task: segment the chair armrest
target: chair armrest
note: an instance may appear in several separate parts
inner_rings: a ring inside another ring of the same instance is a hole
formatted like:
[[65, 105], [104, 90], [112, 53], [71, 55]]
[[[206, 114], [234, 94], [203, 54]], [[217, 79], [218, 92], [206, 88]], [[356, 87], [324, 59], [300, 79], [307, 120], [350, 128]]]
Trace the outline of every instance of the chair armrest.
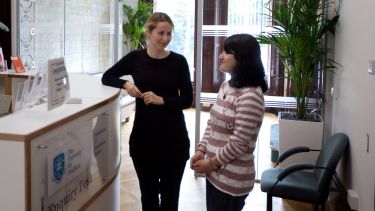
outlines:
[[278, 163], [280, 163], [286, 159], [287, 158], [295, 154], [305, 152], [309, 152], [310, 150], [310, 148], [306, 147], [296, 147], [292, 148], [286, 151], [282, 154], [280, 155], [278, 159]]
[[281, 171], [277, 177], [278, 181], [280, 181], [284, 179], [287, 176], [294, 172], [302, 170], [307, 170], [314, 169], [315, 166], [311, 164], [293, 164], [286, 167], [286, 168]]

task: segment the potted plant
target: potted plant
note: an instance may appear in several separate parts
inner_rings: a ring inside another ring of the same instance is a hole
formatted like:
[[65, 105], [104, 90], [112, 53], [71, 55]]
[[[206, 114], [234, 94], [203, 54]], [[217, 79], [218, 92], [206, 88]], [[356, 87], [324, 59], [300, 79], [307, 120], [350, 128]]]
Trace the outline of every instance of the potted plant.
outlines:
[[146, 2], [138, 1], [136, 8], [134, 8], [129, 5], [123, 4], [123, 14], [126, 19], [123, 23], [123, 32], [126, 37], [124, 43], [127, 47], [127, 50], [130, 51], [144, 47], [145, 42], [145, 38], [143, 34], [144, 30], [144, 26], [147, 19], [152, 13], [152, 4]]
[[[297, 130], [294, 134], [291, 129], [285, 130], [281, 123], [279, 113], [279, 140], [280, 154], [286, 149], [296, 146], [294, 145], [307, 146], [315, 148], [320, 148], [323, 135], [323, 123], [315, 123], [321, 121], [321, 118], [317, 120], [311, 119], [317, 115], [307, 115], [308, 110], [307, 105], [314, 92], [314, 83], [318, 80], [318, 76], [319, 71], [333, 70], [338, 65], [333, 60], [327, 59], [328, 49], [324, 47], [324, 42], [329, 32], [334, 33], [339, 17], [337, 13], [332, 18], [326, 17], [326, 12], [332, 5], [332, 1], [320, 0], [273, 0], [273, 9], [271, 9], [271, 15], [266, 15], [273, 23], [269, 32], [263, 32], [257, 37], [259, 42], [263, 44], [269, 44], [273, 46], [278, 50], [281, 61], [285, 68], [286, 75], [290, 80], [292, 84], [292, 93], [296, 100], [296, 111], [293, 115], [289, 115], [289, 118], [296, 119], [298, 126], [292, 126]], [[317, 127], [320, 132], [310, 131], [314, 127], [309, 125], [310, 120], [317, 121], [310, 124], [317, 124]], [[307, 129], [303, 129], [299, 127], [301, 125], [306, 125]], [[317, 139], [310, 136], [314, 134], [318, 134]], [[285, 141], [283, 140], [284, 136], [291, 135]], [[293, 143], [284, 145], [287, 142]], [[306, 142], [301, 143], [302, 139]], [[310, 134], [304, 134], [305, 131]]]
[[9, 30], [9, 28], [4, 24], [0, 21], [0, 30], [2, 30], [8, 32]]

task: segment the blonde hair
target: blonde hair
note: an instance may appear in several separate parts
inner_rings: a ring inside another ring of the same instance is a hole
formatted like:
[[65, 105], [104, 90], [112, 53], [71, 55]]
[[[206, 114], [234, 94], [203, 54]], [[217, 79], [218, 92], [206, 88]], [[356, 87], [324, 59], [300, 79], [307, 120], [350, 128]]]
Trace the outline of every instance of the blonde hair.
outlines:
[[157, 24], [157, 23], [161, 22], [165, 22], [169, 23], [172, 27], [173, 30], [174, 26], [174, 25], [171, 19], [166, 13], [160, 12], [156, 12], [152, 14], [147, 20], [144, 27], [146, 33], [151, 32], [156, 28]]

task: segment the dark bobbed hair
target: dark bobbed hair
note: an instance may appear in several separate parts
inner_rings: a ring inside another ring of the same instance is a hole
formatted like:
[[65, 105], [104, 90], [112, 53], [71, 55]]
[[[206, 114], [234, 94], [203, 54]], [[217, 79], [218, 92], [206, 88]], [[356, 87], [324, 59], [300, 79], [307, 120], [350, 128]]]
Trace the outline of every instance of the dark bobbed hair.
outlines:
[[248, 34], [235, 34], [225, 39], [223, 48], [226, 53], [233, 54], [237, 64], [235, 65], [234, 69], [231, 73], [231, 78], [228, 82], [230, 86], [238, 88], [246, 87], [247, 86], [252, 87], [256, 87], [260, 86], [264, 94], [268, 90], [267, 81], [266, 83], [264, 68], [261, 59], [261, 55], [260, 46], [256, 39], [252, 35]]

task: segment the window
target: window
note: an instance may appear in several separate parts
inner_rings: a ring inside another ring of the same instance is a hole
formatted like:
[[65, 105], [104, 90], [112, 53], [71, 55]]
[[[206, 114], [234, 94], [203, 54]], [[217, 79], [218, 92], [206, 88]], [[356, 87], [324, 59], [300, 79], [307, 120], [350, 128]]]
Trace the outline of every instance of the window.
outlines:
[[[235, 29], [239, 33], [248, 33], [254, 36], [259, 34], [266, 28], [263, 15], [265, 11], [264, 11], [266, 7], [265, 3], [269, 1], [261, 0], [229, 0], [228, 5], [228, 27]], [[267, 78], [269, 78], [268, 59], [268, 45], [261, 45], [262, 59]]]
[[103, 72], [113, 64], [114, 56], [114, 47], [113, 40], [118, 36], [114, 36], [115, 10], [115, 0], [76, 1], [60, 0], [39, 0], [37, 1], [19, 0], [19, 23], [20, 27], [19, 42], [19, 53], [27, 70], [47, 71], [47, 60], [59, 57], [64, 57], [67, 68], [69, 72], [92, 74]]
[[168, 47], [168, 49], [185, 56], [188, 62], [191, 74], [191, 79], [194, 80], [194, 44], [195, 10], [195, 6], [194, 1], [178, 0], [172, 0], [174, 1], [166, 0], [154, 0], [154, 12], [164, 12], [170, 16], [174, 24], [174, 31], [172, 40]]

